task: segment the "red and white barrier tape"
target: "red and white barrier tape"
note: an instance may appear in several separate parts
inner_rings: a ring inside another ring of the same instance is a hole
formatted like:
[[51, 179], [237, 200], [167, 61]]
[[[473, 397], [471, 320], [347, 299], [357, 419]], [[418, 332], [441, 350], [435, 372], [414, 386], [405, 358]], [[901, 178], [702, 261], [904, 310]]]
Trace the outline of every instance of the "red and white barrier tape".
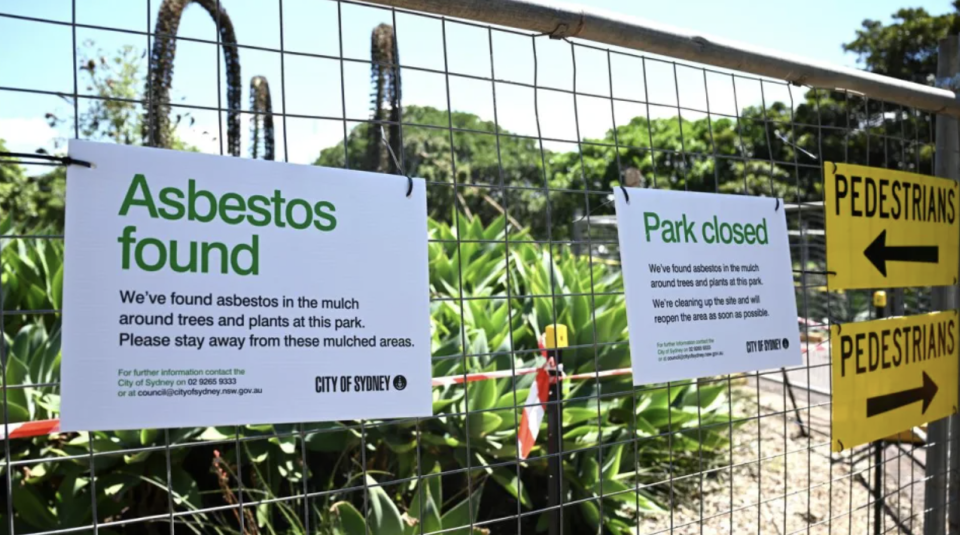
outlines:
[[[464, 374], [455, 376], [432, 378], [432, 386], [439, 387], [485, 380], [509, 378], [535, 374], [543, 368], [522, 368], [522, 369]], [[9, 438], [23, 438], [58, 433], [60, 428], [60, 419], [51, 419], [8, 424]], [[602, 378], [632, 374], [632, 368], [621, 368], [617, 369], [568, 375], [561, 375], [560, 380], [587, 380], [595, 378]], [[810, 346], [812, 352], [826, 350], [829, 344], [829, 339]], [[4, 427], [0, 424], [0, 440], [4, 440], [6, 436]], [[807, 347], [803, 346], [801, 352], [807, 354]]]
[[0, 440], [5, 439], [8, 432], [10, 438], [23, 438], [55, 433], [59, 432], [60, 427], [60, 423], [59, 419], [51, 419], [47, 420], [42, 420], [8, 424], [6, 427], [0, 425]]
[[520, 459], [526, 459], [534, 446], [545, 414], [545, 404], [548, 400], [551, 381], [550, 371], [555, 368], [554, 358], [548, 358], [542, 367], [537, 370], [536, 379], [531, 385], [517, 432], [518, 445]]

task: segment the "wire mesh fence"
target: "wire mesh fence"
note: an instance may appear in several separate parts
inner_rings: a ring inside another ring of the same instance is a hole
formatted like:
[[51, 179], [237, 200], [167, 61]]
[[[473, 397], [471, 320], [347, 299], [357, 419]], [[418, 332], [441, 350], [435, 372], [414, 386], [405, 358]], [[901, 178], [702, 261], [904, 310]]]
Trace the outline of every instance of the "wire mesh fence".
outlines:
[[[563, 39], [344, 1], [226, 0], [109, 2], [65, 0], [45, 3], [5, 3], [0, 9], [0, 145], [0, 249], [4, 440], [2, 528], [5, 533], [446, 533], [540, 533], [558, 513], [562, 533], [921, 533], [926, 515], [944, 515], [957, 490], [946, 491], [933, 511], [923, 485], [932, 476], [924, 466], [929, 444], [913, 432], [889, 439], [881, 451], [883, 488], [878, 498], [874, 451], [869, 445], [831, 455], [829, 325], [872, 318], [870, 291], [827, 292], [822, 174], [824, 160], [934, 174], [934, 115], [845, 92], [821, 90]], [[335, 422], [83, 433], [58, 433], [64, 169], [22, 153], [62, 154], [68, 137], [420, 176], [428, 186], [434, 416], [420, 419]], [[633, 387], [611, 187], [619, 185], [784, 198], [787, 212], [804, 366]], [[517, 452], [517, 429], [534, 375], [544, 360], [537, 339], [551, 323], [568, 326], [571, 345], [562, 351], [566, 377], [546, 411], [561, 411], [562, 435], [551, 450], [544, 432], [528, 459]], [[930, 289], [892, 291], [891, 315], [933, 311]], [[561, 463], [559, 504], [548, 497], [550, 464]], [[882, 502], [881, 526], [873, 516], [877, 500]]]

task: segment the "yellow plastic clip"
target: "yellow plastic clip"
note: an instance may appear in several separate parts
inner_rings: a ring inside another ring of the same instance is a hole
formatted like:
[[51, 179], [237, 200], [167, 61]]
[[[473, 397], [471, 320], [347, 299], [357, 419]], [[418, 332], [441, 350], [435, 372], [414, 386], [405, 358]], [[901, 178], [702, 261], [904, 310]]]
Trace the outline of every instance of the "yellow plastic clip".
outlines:
[[874, 307], [881, 308], [886, 307], [887, 303], [887, 297], [885, 291], [876, 291], [873, 295], [873, 303]]
[[567, 326], [560, 324], [547, 325], [544, 332], [544, 345], [546, 349], [558, 349], [568, 347], [568, 337]]

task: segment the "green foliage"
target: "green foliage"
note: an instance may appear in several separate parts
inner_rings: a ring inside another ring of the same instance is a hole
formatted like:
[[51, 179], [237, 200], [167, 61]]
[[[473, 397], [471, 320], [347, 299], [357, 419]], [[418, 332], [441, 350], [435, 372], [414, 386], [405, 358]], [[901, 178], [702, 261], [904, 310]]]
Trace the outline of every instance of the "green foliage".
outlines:
[[[143, 62], [133, 46], [123, 46], [112, 57], [100, 50], [94, 51], [96, 44], [88, 40], [80, 51], [79, 68], [82, 74], [81, 82], [86, 84], [85, 91], [100, 97], [86, 100], [78, 119], [80, 135], [84, 139], [131, 145], [140, 145], [143, 119], [139, 102], [144, 99], [140, 89], [143, 85]], [[14, 223], [21, 228], [46, 228], [55, 233], [62, 233], [65, 212], [66, 172], [64, 168], [54, 168], [49, 172], [29, 177], [22, 166], [0, 163], [0, 216], [12, 215]], [[181, 140], [174, 130], [182, 123], [193, 124], [194, 118], [187, 112], [177, 114], [170, 124], [171, 132], [169, 137], [173, 149], [191, 151], [197, 150]], [[48, 113], [47, 119], [51, 126], [73, 132], [73, 120]], [[0, 138], [0, 151], [8, 150]]]
[[[35, 225], [52, 226], [56, 229], [62, 229], [64, 213], [65, 187], [65, 173], [63, 169], [57, 168], [45, 174], [37, 176], [27, 176], [22, 167], [15, 164], [0, 163], [0, 217], [8, 217], [20, 226], [31, 226]], [[0, 138], [0, 153], [8, 150], [3, 140]]]
[[[536, 233], [545, 232], [546, 224], [543, 214], [545, 203], [542, 192], [525, 189], [517, 189], [506, 202], [491, 187], [468, 187], [473, 185], [494, 186], [502, 184], [524, 188], [543, 188], [543, 174], [539, 149], [535, 140], [511, 136], [502, 131], [498, 141], [496, 124], [468, 113], [454, 112], [449, 118], [447, 112], [430, 107], [404, 106], [403, 111], [403, 148], [401, 156], [407, 174], [437, 183], [447, 183], [449, 187], [431, 185], [428, 189], [429, 216], [444, 220], [457, 202], [465, 214], [476, 215], [488, 221], [504, 213], [507, 204], [512, 218], [520, 225], [532, 227]], [[378, 125], [364, 123], [355, 127], [349, 135], [345, 154], [343, 142], [322, 150], [314, 165], [347, 168], [345, 157], [350, 168], [372, 170], [377, 168], [369, 163], [371, 155], [379, 152], [368, 147], [372, 139], [379, 139], [370, 131], [379, 129]], [[449, 122], [457, 130], [451, 135], [446, 128]]]
[[[646, 186], [821, 200], [820, 161], [808, 155], [823, 153], [823, 160], [867, 162], [923, 171], [932, 162], [929, 147], [889, 147], [874, 141], [882, 135], [928, 139], [927, 120], [825, 91], [808, 92], [795, 106], [782, 103], [743, 110], [740, 118], [636, 118], [573, 153], [541, 152], [536, 140], [516, 137], [471, 114], [405, 106], [402, 154], [407, 173], [429, 180], [432, 351], [434, 377], [539, 366], [536, 338], [552, 322], [568, 325], [571, 347], [562, 354], [567, 373], [587, 373], [630, 366], [622, 278], [617, 264], [578, 255], [561, 244], [541, 246], [530, 239], [571, 237], [571, 222], [587, 208], [583, 190], [606, 191], [620, 183], [622, 170], [637, 169]], [[274, 533], [304, 533], [303, 503], [277, 499], [304, 491], [325, 493], [307, 503], [312, 532], [349, 535], [366, 532], [404, 535], [441, 529], [464, 534], [472, 521], [546, 508], [545, 426], [530, 459], [516, 467], [518, 421], [533, 375], [434, 388], [434, 417], [415, 422], [368, 422], [364, 442], [354, 422], [252, 426], [64, 434], [12, 441], [12, 459], [41, 459], [19, 467], [12, 475], [17, 532], [80, 527], [90, 524], [92, 482], [86, 455], [92, 446], [95, 457], [98, 516], [114, 520], [166, 514], [169, 500], [184, 512], [238, 503], [242, 480], [244, 501], [270, 500], [244, 516], [246, 525]], [[661, 486], [644, 489], [644, 484], [708, 469], [728, 445], [730, 403], [728, 385], [692, 382], [635, 390], [628, 376], [565, 383], [563, 411], [563, 458], [564, 500], [580, 502], [564, 512], [565, 531], [632, 533], [644, 514], [662, 513], [670, 502]], [[5, 316], [7, 408], [11, 423], [58, 416], [59, 390], [42, 385], [60, 380], [60, 314], [22, 315]], [[62, 245], [57, 241], [2, 240], [3, 310], [60, 310], [62, 295]], [[0, 234], [16, 233], [40, 221], [51, 234], [63, 227], [63, 170], [29, 179], [18, 165], [0, 164], [0, 208], [6, 216]], [[136, 145], [142, 125], [134, 103], [108, 100], [91, 107], [79, 120], [85, 137]], [[140, 61], [125, 48], [116, 58], [83, 61], [91, 90], [102, 96], [138, 100]], [[369, 164], [371, 125], [354, 127], [346, 144], [322, 150], [317, 165], [359, 168]], [[199, 513], [177, 519], [178, 525], [197, 533], [240, 534], [239, 517], [230, 511]], [[873, 27], [858, 48], [883, 52], [885, 28]], [[694, 492], [695, 478], [681, 478], [672, 486], [680, 500]], [[169, 469], [164, 449], [125, 452], [169, 443], [193, 443], [193, 448], [171, 448]], [[846, 312], [836, 298], [832, 310], [846, 318], [866, 306], [854, 302]], [[544, 518], [523, 517], [524, 531], [534, 531]], [[612, 213], [611, 207], [590, 199], [593, 214]], [[812, 303], [810, 317], [827, 316], [823, 303]], [[366, 476], [370, 491], [355, 491]]]
[[[439, 529], [457, 533], [477, 519], [497, 518], [544, 507], [548, 470], [544, 456], [545, 427], [530, 459], [516, 470], [517, 424], [533, 375], [434, 388], [434, 417], [416, 422], [367, 422], [365, 451], [361, 450], [360, 430], [352, 422], [308, 423], [301, 441], [296, 424], [61, 434], [11, 441], [11, 458], [37, 460], [17, 468], [13, 482], [17, 531], [80, 527], [90, 523], [91, 486], [88, 451], [94, 449], [98, 515], [114, 520], [166, 514], [170, 499], [179, 510], [190, 511], [238, 503], [242, 477], [245, 501], [269, 500], [245, 517], [245, 523], [273, 533], [304, 533], [303, 504], [275, 499], [303, 492], [305, 481], [311, 492], [327, 492], [309, 503], [312, 531], [353, 535], [367, 521], [372, 533], [405, 535]], [[536, 337], [551, 322], [569, 325], [571, 348], [563, 354], [566, 371], [579, 373], [630, 366], [622, 279], [617, 266], [530, 243], [526, 231], [511, 232], [509, 249], [505, 243], [507, 224], [502, 215], [486, 225], [461, 213], [456, 227], [431, 220], [430, 268], [433, 375], [438, 376], [539, 366]], [[628, 376], [573, 382], [563, 395], [563, 448], [574, 453], [563, 456], [564, 500], [586, 500], [563, 515], [569, 531], [597, 530], [600, 517], [610, 533], [631, 533], [642, 515], [663, 512], [668, 497], [642, 488], [643, 484], [701, 468], [700, 450], [705, 468], [727, 449], [728, 425], [709, 425], [729, 422], [727, 386], [686, 384], [635, 391]], [[58, 389], [41, 385], [59, 381], [60, 353], [59, 314], [19, 315], [18, 310], [57, 310], [61, 307], [63, 248], [59, 241], [10, 239], [2, 241], [5, 326], [7, 408], [12, 422], [58, 417]], [[239, 534], [239, 519], [230, 510], [184, 516], [177, 522], [195, 533]], [[365, 518], [363, 492], [353, 491], [365, 474], [371, 477]], [[170, 449], [169, 479], [165, 449], [129, 450], [168, 444], [195, 444]], [[416, 479], [418, 464], [431, 470], [417, 483], [390, 484]], [[15, 233], [8, 218], [0, 227], [0, 233]], [[530, 515], [526, 529], [534, 529], [538, 519]]]
[[[768, 146], [761, 109], [749, 108], [744, 113], [746, 120], [718, 119], [691, 120], [672, 118], [648, 120], [644, 117], [635, 117], [629, 123], [608, 132], [602, 140], [594, 140], [605, 145], [593, 144], [583, 145], [582, 155], [574, 152], [554, 155], [550, 160], [551, 174], [550, 187], [554, 189], [581, 189], [585, 180], [589, 190], [605, 191], [620, 183], [620, 170], [630, 168], [640, 170], [647, 187], [787, 197], [795, 187], [793, 174], [782, 165], [770, 164], [769, 159], [788, 163], [793, 161], [794, 149], [788, 145]], [[766, 111], [771, 120], [790, 121], [790, 112], [785, 105], [778, 103]], [[583, 200], [573, 199], [574, 205], [559, 212], [575, 210]], [[741, 136], [745, 139], [742, 147], [739, 140]]]
[[143, 118], [140, 112], [140, 105], [136, 101], [141, 98], [140, 88], [143, 87], [143, 60], [132, 45], [123, 46], [112, 58], [101, 50], [89, 54], [96, 45], [88, 39], [83, 50], [84, 55], [80, 59], [80, 70], [85, 74], [86, 92], [93, 93], [102, 98], [91, 99], [79, 119], [80, 131], [84, 139], [105, 140], [120, 144], [133, 145], [139, 144], [142, 136]]
[[944, 37], [960, 33], [960, 1], [955, 0], [952, 5], [954, 11], [939, 15], [932, 15], [922, 8], [905, 8], [897, 10], [892, 16], [893, 22], [885, 24], [880, 21], [868, 19], [863, 21], [861, 29], [857, 30], [855, 39], [843, 45], [844, 51], [856, 53], [862, 66], [872, 72], [918, 83], [932, 85], [936, 74], [938, 42]]
[[[752, 107], [744, 111], [745, 120], [717, 119], [679, 120], [675, 118], [648, 119], [639, 116], [599, 139], [583, 145], [580, 152], [555, 153], [541, 150], [536, 140], [517, 137], [496, 128], [495, 124], [468, 113], [454, 112], [449, 119], [456, 131], [450, 136], [447, 112], [428, 107], [412, 106], [404, 107], [403, 152], [406, 173], [437, 183], [448, 183], [451, 187], [434, 184], [428, 189], [429, 216], [454, 224], [448, 217], [451, 207], [458, 206], [466, 213], [488, 221], [507, 212], [513, 227], [528, 228], [536, 239], [572, 237], [572, 224], [586, 209], [586, 198], [578, 191], [607, 191], [621, 182], [620, 170], [639, 169], [649, 186], [668, 189], [685, 189], [794, 197], [799, 182], [791, 162], [811, 163], [808, 156], [793, 148], [798, 142], [783, 143], [792, 133], [788, 127], [775, 126], [791, 122], [791, 109], [779, 102], [764, 110]], [[376, 125], [360, 124], [348, 135], [346, 152], [342, 143], [323, 150], [315, 165], [367, 169], [369, 133]], [[803, 184], [805, 195], [815, 197], [820, 187], [819, 177]], [[817, 152], [817, 138], [808, 134], [801, 144], [809, 152]], [[804, 118], [817, 125], [816, 110], [808, 104]], [[591, 200], [591, 210], [600, 215], [600, 201]]]
[[[408, 509], [402, 513], [395, 503], [374, 478], [367, 476], [366, 480], [370, 490], [369, 511], [365, 519], [354, 504], [346, 501], [335, 503], [331, 508], [334, 513], [333, 532], [338, 535], [367, 535], [367, 525], [371, 534], [382, 535], [413, 535], [443, 531], [460, 535], [467, 535], [471, 524], [476, 522], [483, 490], [482, 486], [474, 489], [470, 497], [444, 508], [441, 477], [433, 476], [415, 484], [411, 491], [412, 498]], [[484, 533], [484, 530], [474, 528], [476, 533]], [[440, 471], [438, 465], [433, 473]]]

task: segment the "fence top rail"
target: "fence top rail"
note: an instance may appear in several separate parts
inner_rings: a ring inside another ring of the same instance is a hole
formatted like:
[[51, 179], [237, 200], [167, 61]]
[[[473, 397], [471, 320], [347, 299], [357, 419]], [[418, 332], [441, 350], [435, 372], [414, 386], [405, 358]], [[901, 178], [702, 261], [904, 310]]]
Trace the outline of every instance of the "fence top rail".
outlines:
[[549, 0], [362, 0], [369, 3], [542, 33], [555, 38], [577, 38], [782, 80], [795, 84], [832, 90], [846, 90], [864, 94], [868, 97], [936, 113], [943, 113], [960, 118], [960, 101], [953, 90], [954, 80], [937, 80], [937, 87], [926, 86], [864, 71], [826, 63], [685, 30], [605, 10]]

